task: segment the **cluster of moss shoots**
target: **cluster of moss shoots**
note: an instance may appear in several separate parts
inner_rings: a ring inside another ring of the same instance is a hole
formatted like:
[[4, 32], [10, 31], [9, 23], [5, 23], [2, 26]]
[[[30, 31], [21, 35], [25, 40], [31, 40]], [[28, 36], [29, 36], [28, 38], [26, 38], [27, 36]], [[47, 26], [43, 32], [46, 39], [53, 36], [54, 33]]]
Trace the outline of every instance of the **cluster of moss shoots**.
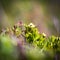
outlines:
[[[4, 30], [1, 34], [3, 37], [3, 35], [7, 35], [12, 36], [10, 35], [14, 36], [18, 37], [17, 38], [21, 40], [21, 36], [20, 38], [21, 35], [24, 39], [24, 41], [23, 42], [28, 44], [36, 48], [38, 48], [42, 51], [46, 51], [49, 52], [53, 51], [54, 54], [59, 51], [60, 53], [60, 37], [57, 37], [53, 35], [53, 36], [46, 37], [46, 34], [44, 33], [39, 33], [38, 29], [37, 28], [34, 24], [30, 23], [31, 24], [25, 24], [19, 23], [15, 25], [11, 28], [6, 28], [5, 33]], [[3, 32], [4, 32], [4, 33], [3, 34]]]

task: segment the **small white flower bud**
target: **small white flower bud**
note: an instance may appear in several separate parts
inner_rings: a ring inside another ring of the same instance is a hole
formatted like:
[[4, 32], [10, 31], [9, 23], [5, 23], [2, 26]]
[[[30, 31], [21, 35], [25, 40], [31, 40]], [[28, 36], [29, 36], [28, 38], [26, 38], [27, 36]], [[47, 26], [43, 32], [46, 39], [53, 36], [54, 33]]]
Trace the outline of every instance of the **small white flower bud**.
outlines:
[[36, 26], [32, 23], [31, 23], [27, 26], [34, 27]]

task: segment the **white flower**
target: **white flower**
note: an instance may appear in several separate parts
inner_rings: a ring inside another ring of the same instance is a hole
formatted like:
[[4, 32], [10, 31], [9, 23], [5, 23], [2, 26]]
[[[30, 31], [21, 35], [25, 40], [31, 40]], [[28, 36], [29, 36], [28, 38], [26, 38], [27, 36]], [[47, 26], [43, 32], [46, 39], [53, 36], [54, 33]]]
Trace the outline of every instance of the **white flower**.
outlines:
[[42, 32], [43, 36], [47, 36], [45, 35], [47, 34], [43, 33]]
[[32, 23], [31, 23], [27, 26], [34, 27], [36, 26]]

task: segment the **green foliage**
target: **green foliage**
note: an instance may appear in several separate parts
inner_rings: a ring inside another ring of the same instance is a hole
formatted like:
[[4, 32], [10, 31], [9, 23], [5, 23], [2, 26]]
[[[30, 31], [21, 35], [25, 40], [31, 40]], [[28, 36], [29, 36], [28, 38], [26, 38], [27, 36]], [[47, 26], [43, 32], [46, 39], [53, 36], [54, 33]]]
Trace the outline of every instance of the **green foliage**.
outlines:
[[[50, 50], [60, 50], [59, 47], [60, 49], [60, 37], [53, 36], [47, 37], [46, 38], [46, 34], [42, 33], [43, 34], [40, 34], [37, 28], [34, 24], [30, 23], [29, 25], [25, 24], [22, 25], [24, 26], [19, 26], [17, 25], [9, 29], [9, 28], [5, 31], [10, 34], [7, 35], [11, 34], [15, 35], [17, 37], [18, 37], [23, 34], [23, 36], [26, 40], [26, 43], [28, 43], [33, 46], [36, 47], [41, 48], [39, 49]], [[11, 33], [11, 32], [12, 32], [13, 33]], [[7, 39], [7, 41], [8, 41], [8, 40]]]
[[50, 49], [54, 50], [56, 53], [56, 51], [60, 51], [59, 47], [60, 49], [60, 37], [52, 36], [48, 38], [47, 41], [47, 48]]
[[[40, 34], [37, 28], [38, 27], [36, 27], [32, 24], [27, 25], [25, 26], [26, 30], [25, 28], [25, 34], [26, 42], [33, 46], [33, 47], [41, 49], [39, 50], [42, 51], [46, 56], [46, 54], [50, 57], [51, 57], [52, 59], [53, 55], [54, 57], [57, 52], [60, 52], [60, 37], [57, 37], [53, 35], [53, 36], [46, 37], [46, 34], [42, 33], [43, 34]], [[48, 58], [47, 56], [46, 58]]]
[[[31, 45], [33, 48], [31, 49], [31, 47], [29, 47], [30, 49], [26, 49], [27, 51], [26, 52], [28, 55], [27, 55], [29, 59], [34, 60], [36, 58], [36, 60], [39, 59], [40, 60], [40, 59], [42, 60], [41, 57], [43, 58], [44, 57], [44, 59], [46, 59], [47, 60], [51, 58], [51, 60], [53, 59], [53, 58], [57, 52], [60, 52], [60, 37], [57, 37], [53, 35], [54, 36], [46, 37], [46, 34], [43, 33], [41, 34], [39, 32], [36, 26], [31, 23], [28, 26], [27, 24], [23, 24], [23, 26], [19, 26], [17, 25], [17, 26], [15, 26], [13, 28], [11, 28], [10, 29], [8, 28], [8, 29], [6, 29], [5, 33], [0, 35], [0, 48], [2, 46], [2, 49], [1, 50], [4, 54], [8, 54], [8, 55], [14, 51], [14, 46], [15, 44], [12, 44], [13, 39], [12, 41], [10, 37], [12, 35], [13, 36], [14, 35], [15, 37], [19, 38], [21, 35], [23, 35], [24, 39], [26, 42], [23, 41], [24, 43], [27, 43], [27, 46], [29, 44], [29, 46]], [[38, 55], [36, 56], [35, 54], [37, 54], [38, 53]], [[33, 57], [32, 57], [32, 53], [33, 53]], [[8, 33], [6, 34], [6, 33]], [[41, 54], [43, 54], [41, 55]], [[47, 55], [45, 56], [45, 55]], [[42, 56], [40, 57], [40, 56]], [[37, 50], [36, 50], [37, 49]], [[1, 53], [1, 52], [0, 52]], [[48, 55], [48, 56], [47, 56]]]
[[40, 34], [37, 28], [37, 27], [34, 26], [33, 28], [31, 24], [31, 26], [28, 25], [24, 27], [26, 27], [25, 33], [26, 41], [36, 47], [43, 48], [43, 47], [45, 43], [46, 38], [45, 37], [44, 33]]
[[25, 34], [25, 35], [27, 42], [32, 43], [37, 40], [39, 39], [39, 33], [36, 27], [31, 27], [27, 25], [26, 27]]

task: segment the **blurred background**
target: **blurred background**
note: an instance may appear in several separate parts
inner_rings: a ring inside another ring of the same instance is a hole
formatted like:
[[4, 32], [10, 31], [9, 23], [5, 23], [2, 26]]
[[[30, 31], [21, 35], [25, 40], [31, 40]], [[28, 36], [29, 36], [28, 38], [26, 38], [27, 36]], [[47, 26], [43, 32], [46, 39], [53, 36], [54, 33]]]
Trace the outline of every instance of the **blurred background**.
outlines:
[[46, 33], [47, 36], [53, 35], [60, 36], [60, 1], [58, 0], [0, 0], [0, 33], [2, 29], [2, 28], [9, 27], [13, 26], [16, 22], [21, 21], [22, 21], [22, 22], [27, 24], [32, 22], [32, 23], [36, 25], [40, 32], [40, 33], [44, 33], [42, 32]]

